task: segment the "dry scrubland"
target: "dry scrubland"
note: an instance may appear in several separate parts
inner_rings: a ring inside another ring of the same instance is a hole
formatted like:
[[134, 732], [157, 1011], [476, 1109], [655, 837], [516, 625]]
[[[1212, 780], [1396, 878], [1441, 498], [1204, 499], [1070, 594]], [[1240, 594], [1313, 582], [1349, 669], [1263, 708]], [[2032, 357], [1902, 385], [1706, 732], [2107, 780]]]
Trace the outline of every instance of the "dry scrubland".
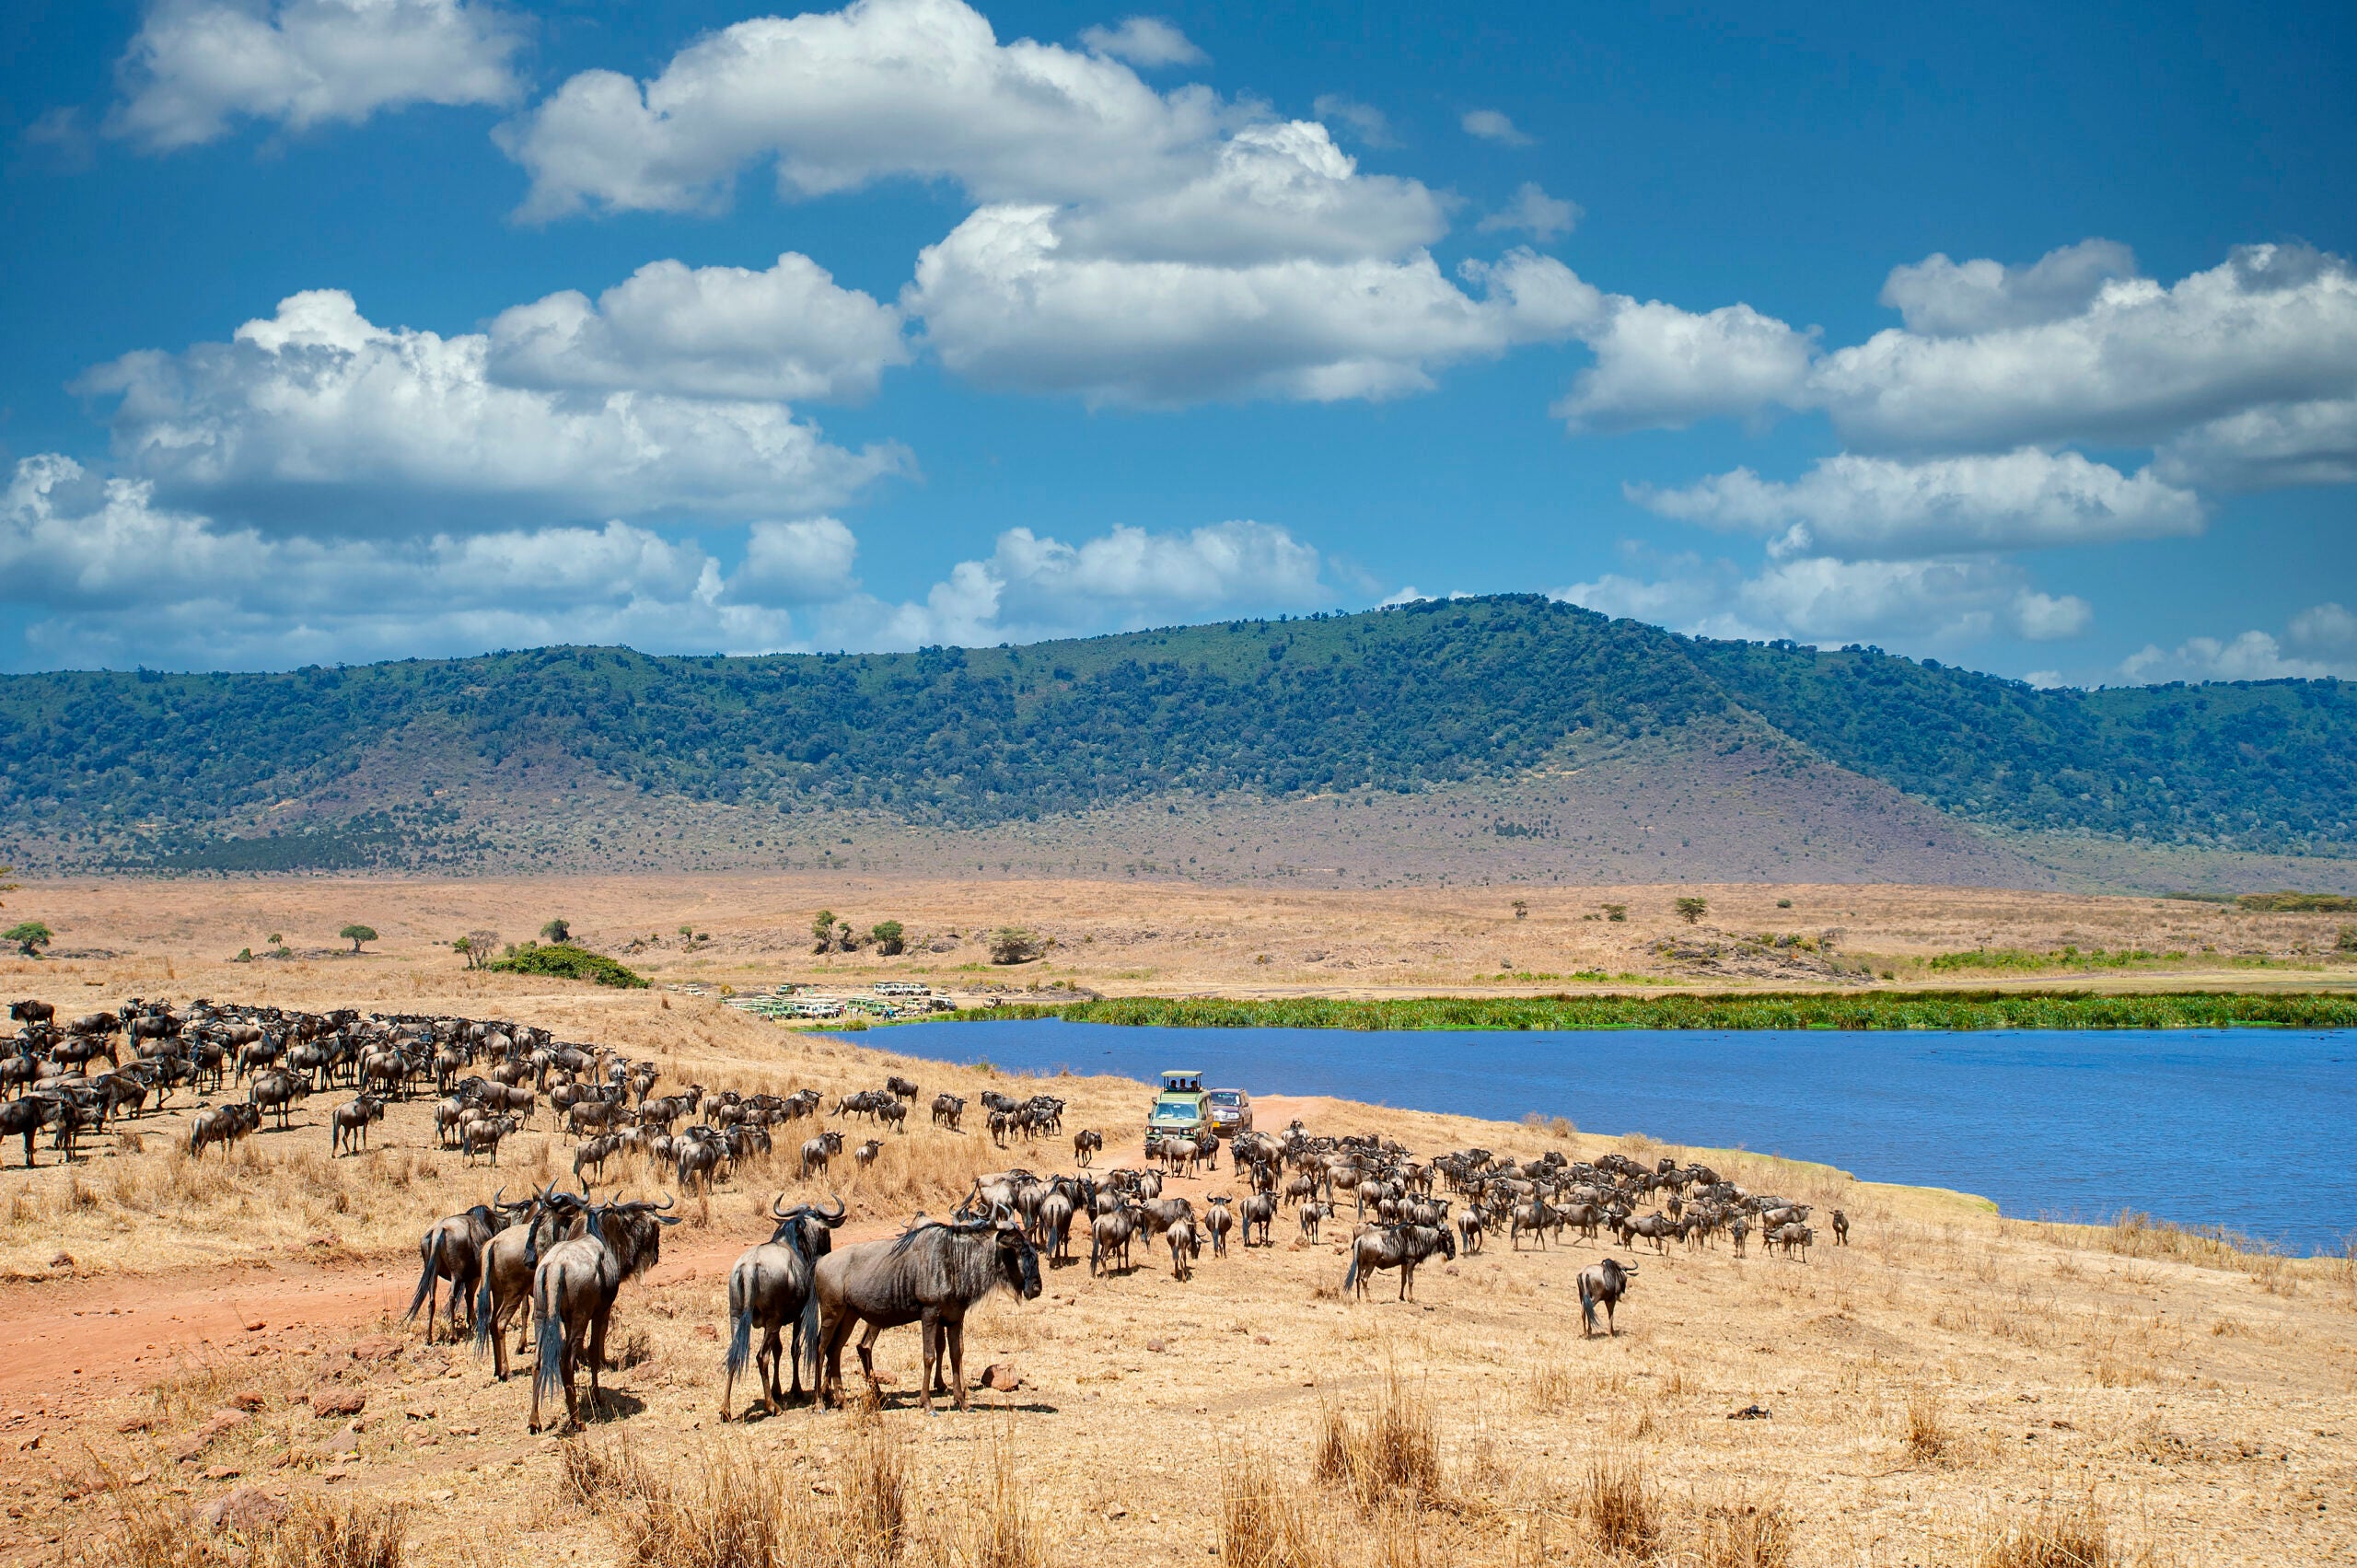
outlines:
[[[861, 984], [896, 975], [961, 987], [1075, 984], [1112, 994], [1379, 995], [1561, 990], [1585, 971], [1705, 986], [1884, 982], [1927, 984], [2331, 986], [2357, 981], [2357, 954], [2339, 947], [2351, 915], [2250, 913], [2199, 901], [1945, 887], [1786, 884], [1648, 884], [1357, 891], [1272, 890], [1133, 880], [960, 880], [809, 873], [460, 880], [333, 878], [34, 881], [9, 897], [9, 918], [40, 917], [57, 931], [55, 955], [41, 965], [0, 963], [0, 983], [72, 989], [94, 978], [152, 994], [194, 987], [226, 996], [293, 986], [331, 1004], [355, 986], [401, 1005], [463, 983], [447, 942], [477, 927], [528, 939], [553, 914], [571, 920], [576, 938], [661, 981], [759, 985], [792, 979]], [[2066, 947], [2164, 955], [2124, 967], [1927, 969], [1930, 958], [1980, 948], [2055, 953]], [[906, 925], [911, 951], [898, 958], [811, 955], [810, 918], [826, 908], [863, 930], [888, 917]], [[1045, 962], [1004, 969], [987, 964], [983, 935], [1013, 923], [1054, 939]], [[357, 960], [334, 933], [357, 920], [383, 934]], [[272, 934], [285, 937], [289, 957], [224, 967], [241, 947], [267, 956]], [[1703, 896], [1710, 912], [1691, 927], [1673, 912], [1681, 896]], [[1802, 945], [1763, 950], [1744, 941], [1763, 935], [1804, 938]], [[1625, 921], [1605, 919], [1606, 904], [1625, 905]]]
[[[2273, 1563], [2357, 1560], [2357, 1285], [2346, 1260], [2258, 1257], [2137, 1226], [2079, 1230], [2001, 1222], [1978, 1201], [1747, 1156], [1712, 1156], [1747, 1184], [1849, 1211], [1857, 1244], [1800, 1261], [1714, 1250], [1645, 1259], [1616, 1339], [1582, 1341], [1572, 1280], [1597, 1248], [1487, 1252], [1420, 1272], [1417, 1302], [1343, 1300], [1339, 1235], [1302, 1247], [1288, 1214], [1274, 1249], [1206, 1260], [1184, 1285], [1155, 1258], [1122, 1278], [1055, 1268], [1037, 1303], [993, 1302], [971, 1323], [969, 1372], [1011, 1361], [1022, 1387], [928, 1422], [910, 1407], [914, 1331], [887, 1335], [885, 1408], [718, 1423], [724, 1271], [776, 1191], [805, 1195], [778, 1165], [739, 1176], [666, 1236], [663, 1264], [621, 1295], [611, 1418], [568, 1440], [526, 1436], [527, 1386], [401, 1326], [424, 1222], [509, 1183], [570, 1168], [542, 1114], [490, 1170], [430, 1149], [424, 1106], [396, 1107], [360, 1158], [326, 1159], [328, 1095], [301, 1107], [296, 1126], [195, 1167], [171, 1152], [180, 1117], [156, 1117], [71, 1169], [6, 1170], [0, 1375], [0, 1562], [417, 1564], [1123, 1563]], [[373, 888], [391, 959], [216, 967], [156, 958], [41, 966], [46, 994], [100, 1006], [135, 992], [514, 1016], [662, 1062], [668, 1083], [868, 1087], [892, 1069], [970, 1094], [986, 1075], [898, 1058], [861, 1041], [786, 1033], [701, 999], [466, 976], [396, 935], [448, 891]], [[983, 1137], [920, 1130], [892, 1140], [873, 1174], [843, 1182], [855, 1239], [944, 1207], [972, 1172], [1013, 1162], [1060, 1169], [1067, 1144], [1002, 1155]], [[1327, 1101], [1263, 1101], [1262, 1116], [1327, 1132], [1379, 1132], [1425, 1153], [1474, 1144], [1527, 1156], [1652, 1144]], [[1097, 1077], [1054, 1081], [1073, 1124], [1108, 1132], [1107, 1167], [1134, 1156], [1140, 1086]], [[351, 919], [349, 890], [308, 883], [206, 892], [319, 920]], [[293, 1511], [283, 1529], [215, 1533], [196, 1515], [241, 1486]], [[164, 888], [142, 889], [149, 922], [182, 920]], [[366, 1401], [357, 1420], [314, 1414], [345, 1394]], [[584, 887], [564, 900], [584, 923], [604, 912]], [[963, 896], [936, 889], [941, 918], [965, 923]], [[549, 896], [488, 888], [520, 912]], [[1228, 1191], [1226, 1170], [1178, 1191]]]

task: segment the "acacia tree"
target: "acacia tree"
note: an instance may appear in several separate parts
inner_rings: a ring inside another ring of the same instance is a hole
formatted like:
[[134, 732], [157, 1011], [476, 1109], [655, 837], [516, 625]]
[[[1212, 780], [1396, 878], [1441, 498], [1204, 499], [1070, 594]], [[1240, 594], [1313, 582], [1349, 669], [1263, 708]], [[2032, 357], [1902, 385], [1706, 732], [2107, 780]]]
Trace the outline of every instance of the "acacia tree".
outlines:
[[1675, 912], [1690, 925], [1696, 923], [1707, 911], [1707, 900], [1698, 896], [1685, 896], [1675, 900]]
[[836, 925], [838, 917], [831, 911], [822, 910], [814, 916], [812, 926], [815, 953], [823, 954], [835, 950], [837, 946]]
[[1046, 947], [1038, 935], [1026, 927], [1000, 927], [992, 933], [988, 940], [991, 961], [994, 964], [1008, 965], [1023, 963], [1041, 957]]
[[556, 917], [547, 922], [540, 930], [540, 936], [550, 943], [562, 944], [570, 941], [572, 934], [568, 921], [562, 917]]
[[905, 946], [905, 931], [900, 922], [888, 919], [874, 924], [870, 934], [881, 956], [896, 956], [903, 953]]
[[17, 944], [22, 956], [30, 958], [41, 958], [40, 949], [51, 945], [54, 934], [44, 923], [27, 920], [0, 934], [0, 940]]
[[339, 936], [353, 943], [353, 952], [355, 956], [360, 953], [364, 943], [378, 939], [378, 935], [372, 927], [356, 923], [348, 924], [340, 930]]

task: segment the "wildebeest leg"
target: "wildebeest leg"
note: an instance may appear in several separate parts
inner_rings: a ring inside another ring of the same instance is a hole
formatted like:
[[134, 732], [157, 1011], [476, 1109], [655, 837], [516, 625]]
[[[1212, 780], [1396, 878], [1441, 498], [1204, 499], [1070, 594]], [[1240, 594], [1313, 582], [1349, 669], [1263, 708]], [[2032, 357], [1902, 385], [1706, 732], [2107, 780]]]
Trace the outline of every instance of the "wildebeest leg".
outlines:
[[943, 1330], [946, 1342], [958, 1409], [961, 1411], [969, 1410], [968, 1387], [962, 1369], [963, 1321], [961, 1316], [946, 1322]]
[[922, 1367], [919, 1386], [921, 1409], [928, 1415], [933, 1413], [933, 1395], [941, 1374], [942, 1346], [942, 1324], [937, 1308], [928, 1307], [923, 1310], [920, 1320], [923, 1342]]
[[1412, 1259], [1403, 1259], [1400, 1268], [1400, 1283], [1397, 1299], [1404, 1301], [1412, 1299], [1412, 1281], [1415, 1264]]
[[756, 1369], [762, 1381], [765, 1410], [771, 1415], [777, 1414], [783, 1399], [778, 1385], [778, 1363], [782, 1353], [780, 1327], [774, 1323], [765, 1327], [763, 1340], [756, 1357]]
[[866, 1326], [856, 1348], [870, 1394], [880, 1402], [881, 1386], [876, 1376], [874, 1368], [874, 1346], [882, 1332], [882, 1325], [871, 1323]]

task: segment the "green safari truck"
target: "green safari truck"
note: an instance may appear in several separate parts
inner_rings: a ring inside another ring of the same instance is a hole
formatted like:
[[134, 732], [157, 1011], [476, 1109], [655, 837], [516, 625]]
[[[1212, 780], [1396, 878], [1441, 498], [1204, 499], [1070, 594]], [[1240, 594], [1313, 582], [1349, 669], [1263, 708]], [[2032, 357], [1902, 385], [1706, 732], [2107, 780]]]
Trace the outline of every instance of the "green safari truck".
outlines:
[[1165, 1137], [1194, 1138], [1208, 1125], [1209, 1107], [1201, 1070], [1166, 1071], [1160, 1074], [1162, 1086], [1148, 1112], [1146, 1133], [1149, 1142]]

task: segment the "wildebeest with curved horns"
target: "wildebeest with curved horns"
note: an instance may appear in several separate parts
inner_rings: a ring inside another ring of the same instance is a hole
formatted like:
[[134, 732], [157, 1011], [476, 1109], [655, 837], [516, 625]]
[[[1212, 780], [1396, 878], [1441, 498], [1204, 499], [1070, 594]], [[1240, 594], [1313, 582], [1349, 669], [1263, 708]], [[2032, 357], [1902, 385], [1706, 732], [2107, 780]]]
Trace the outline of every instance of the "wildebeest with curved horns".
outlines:
[[1455, 1242], [1445, 1226], [1400, 1225], [1366, 1230], [1354, 1238], [1344, 1286], [1364, 1298], [1370, 1275], [1382, 1269], [1398, 1268], [1401, 1273], [1399, 1300], [1412, 1300], [1412, 1277], [1417, 1264], [1436, 1251], [1453, 1261], [1457, 1255]]
[[[529, 1198], [508, 1207], [516, 1217], [509, 1225], [490, 1238], [482, 1250], [480, 1279], [473, 1313], [475, 1353], [493, 1352], [495, 1380], [505, 1381], [509, 1375], [509, 1352], [501, 1335], [507, 1322], [519, 1317], [528, 1301], [540, 1253], [573, 1232], [590, 1201], [586, 1184], [579, 1193], [557, 1191], [553, 1181]], [[526, 1354], [530, 1349], [528, 1321], [514, 1353]]]
[[1581, 1272], [1577, 1278], [1577, 1286], [1583, 1315], [1583, 1338], [1591, 1337], [1596, 1307], [1602, 1304], [1608, 1318], [1608, 1338], [1618, 1332], [1612, 1318], [1618, 1302], [1632, 1285], [1637, 1265], [1633, 1262], [1625, 1265], [1608, 1257]]
[[820, 1259], [814, 1273], [821, 1319], [820, 1402], [842, 1402], [841, 1355], [853, 1328], [867, 1324], [857, 1348], [864, 1373], [874, 1390], [873, 1345], [884, 1329], [919, 1322], [924, 1340], [919, 1403], [928, 1414], [946, 1349], [958, 1409], [969, 1408], [962, 1365], [964, 1317], [972, 1305], [1003, 1286], [1028, 1301], [1041, 1293], [1038, 1254], [1013, 1213], [1002, 1207], [986, 1218], [957, 1223], [922, 1222], [897, 1237], [858, 1244]]
[[838, 1196], [832, 1214], [809, 1203], [784, 1210], [781, 1194], [772, 1209], [779, 1223], [770, 1241], [748, 1249], [736, 1262], [729, 1276], [727, 1297], [732, 1324], [720, 1418], [727, 1422], [734, 1384], [750, 1354], [751, 1330], [757, 1324], [764, 1332], [757, 1361], [764, 1408], [772, 1415], [789, 1397], [779, 1389], [778, 1366], [784, 1352], [783, 1328], [793, 1322], [792, 1398], [801, 1396], [806, 1358], [816, 1386], [819, 1335], [818, 1296], [812, 1286], [816, 1260], [830, 1252], [832, 1232], [844, 1219], [845, 1208]]
[[422, 1306], [425, 1308], [427, 1343], [433, 1343], [436, 1293], [443, 1279], [451, 1281], [447, 1309], [453, 1341], [460, 1337], [459, 1316], [462, 1301], [470, 1301], [480, 1278], [483, 1248], [512, 1221], [512, 1212], [500, 1202], [501, 1188], [488, 1205], [481, 1203], [435, 1222], [420, 1237], [421, 1276], [403, 1321], [414, 1320]]
[[541, 1254], [532, 1283], [533, 1320], [538, 1351], [528, 1431], [539, 1433], [542, 1396], [562, 1384], [569, 1422], [579, 1423], [574, 1375], [582, 1363], [587, 1365], [592, 1409], [603, 1409], [599, 1380], [611, 1310], [621, 1284], [659, 1261], [661, 1226], [679, 1223], [679, 1217], [660, 1213], [652, 1202], [594, 1205], [586, 1212], [586, 1233], [556, 1243]]

